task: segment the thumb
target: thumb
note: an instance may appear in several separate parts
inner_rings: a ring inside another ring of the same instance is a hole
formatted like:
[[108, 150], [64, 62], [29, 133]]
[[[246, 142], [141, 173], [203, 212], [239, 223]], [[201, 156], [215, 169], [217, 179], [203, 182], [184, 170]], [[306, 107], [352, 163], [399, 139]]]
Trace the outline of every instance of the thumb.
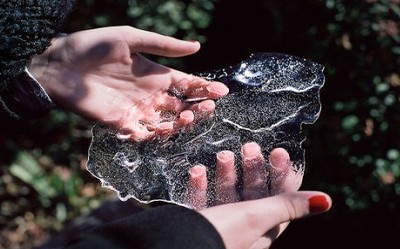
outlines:
[[332, 205], [331, 198], [325, 193], [314, 191], [301, 191], [297, 192], [284, 193], [271, 197], [249, 201], [227, 204], [210, 208], [201, 211], [199, 212], [212, 223], [221, 236], [227, 248], [249, 248], [262, 237], [271, 230], [283, 223], [320, 213], [328, 211]]
[[197, 52], [200, 48], [200, 43], [196, 41], [186, 41], [167, 36], [152, 32], [134, 28], [129, 26], [124, 35], [126, 41], [132, 52], [140, 52], [169, 57], [176, 57], [189, 55]]
[[[255, 232], [259, 234], [264, 232], [265, 234], [254, 242], [251, 247], [252, 249], [263, 248], [269, 248], [271, 244], [287, 227], [291, 221], [305, 217], [328, 211], [332, 204], [331, 198], [326, 194], [319, 192], [304, 191], [302, 192], [295, 192], [278, 195], [267, 199], [271, 203], [263, 203], [262, 205], [268, 205], [268, 209], [263, 211], [263, 219], [270, 219], [270, 223], [260, 223]], [[275, 216], [267, 215], [274, 213], [278, 214]]]
[[[331, 208], [332, 202], [331, 198], [325, 193], [316, 191], [300, 191], [296, 192], [289, 192], [281, 194], [268, 198], [256, 200], [257, 210], [259, 210], [260, 219], [269, 219], [271, 225], [278, 225], [285, 222], [291, 221], [324, 212], [328, 211]], [[271, 214], [275, 214], [271, 218]], [[267, 226], [266, 229], [271, 228]]]

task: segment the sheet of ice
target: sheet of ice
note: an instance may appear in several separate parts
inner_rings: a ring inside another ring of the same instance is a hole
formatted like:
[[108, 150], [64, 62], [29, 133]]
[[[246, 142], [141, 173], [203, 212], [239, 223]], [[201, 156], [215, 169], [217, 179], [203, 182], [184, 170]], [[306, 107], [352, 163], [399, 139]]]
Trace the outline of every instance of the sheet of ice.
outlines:
[[274, 53], [255, 53], [237, 65], [198, 74], [202, 77], [223, 82], [231, 89], [227, 96], [216, 101], [215, 115], [196, 124], [192, 130], [179, 133], [163, 141], [134, 142], [128, 139], [119, 139], [118, 131], [100, 124], [94, 125], [87, 168], [93, 175], [101, 180], [103, 186], [116, 190], [122, 200], [133, 198], [145, 203], [157, 200], [162, 200], [187, 205], [185, 194], [187, 190], [188, 169], [197, 164], [206, 164], [209, 183], [208, 202], [211, 207], [214, 201], [213, 182], [215, 159], [215, 154], [222, 150], [232, 150], [240, 159], [240, 148], [245, 142], [255, 141], [261, 146], [265, 158], [273, 148], [282, 147], [288, 151], [294, 165], [294, 170], [303, 171], [305, 166], [304, 151], [300, 144], [306, 139], [302, 131], [302, 124], [313, 124], [319, 116], [321, 107], [319, 97], [319, 92], [324, 83], [323, 66], [319, 64], [289, 55]]

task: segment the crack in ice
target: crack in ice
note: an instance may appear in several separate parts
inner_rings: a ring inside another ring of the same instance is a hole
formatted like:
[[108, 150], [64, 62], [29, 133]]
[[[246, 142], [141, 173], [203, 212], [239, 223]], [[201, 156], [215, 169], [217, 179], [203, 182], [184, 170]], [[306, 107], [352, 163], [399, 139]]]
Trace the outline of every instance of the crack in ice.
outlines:
[[239, 129], [248, 131], [256, 133], [259, 133], [267, 131], [271, 131], [280, 126], [288, 121], [292, 120], [295, 116], [297, 116], [300, 111], [301, 110], [307, 106], [308, 106], [308, 104], [306, 105], [300, 106], [297, 112], [293, 113], [293, 114], [288, 116], [276, 123], [271, 125], [272, 126], [256, 129], [251, 129], [240, 125], [228, 119], [222, 119], [223, 122], [230, 124], [238, 128]]

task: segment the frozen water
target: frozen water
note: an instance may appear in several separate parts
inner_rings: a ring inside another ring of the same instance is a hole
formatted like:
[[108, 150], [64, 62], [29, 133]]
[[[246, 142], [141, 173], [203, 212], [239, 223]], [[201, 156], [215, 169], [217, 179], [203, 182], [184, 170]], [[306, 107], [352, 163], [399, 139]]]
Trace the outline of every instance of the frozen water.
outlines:
[[266, 157], [273, 148], [282, 147], [288, 151], [294, 166], [294, 170], [304, 171], [304, 153], [301, 144], [306, 138], [302, 131], [302, 124], [313, 124], [319, 116], [321, 107], [319, 97], [319, 92], [324, 83], [323, 66], [319, 64], [289, 55], [274, 53], [255, 53], [237, 65], [198, 74], [202, 77], [224, 83], [231, 89], [227, 96], [216, 101], [215, 115], [196, 124], [193, 129], [181, 132], [164, 140], [154, 140], [146, 142], [135, 142], [128, 139], [122, 139], [118, 131], [98, 123], [93, 128], [93, 137], [89, 152], [87, 168], [93, 175], [101, 180], [104, 186], [116, 190], [121, 199], [135, 198], [140, 201], [146, 203], [156, 200], [163, 200], [187, 206], [185, 198], [189, 167], [199, 164], [206, 165], [209, 184], [209, 205], [213, 205], [214, 198], [213, 185], [215, 154], [222, 150], [232, 150], [240, 159], [240, 147], [247, 142], [257, 142], [262, 148], [263, 153]]

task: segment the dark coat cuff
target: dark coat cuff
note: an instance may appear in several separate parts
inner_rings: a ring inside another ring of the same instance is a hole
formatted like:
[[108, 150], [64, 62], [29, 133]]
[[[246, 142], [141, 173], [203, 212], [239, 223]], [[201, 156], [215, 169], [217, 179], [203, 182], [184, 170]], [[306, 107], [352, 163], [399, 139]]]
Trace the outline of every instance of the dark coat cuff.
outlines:
[[125, 218], [117, 220], [102, 226], [82, 236], [71, 244], [67, 249], [88, 249], [92, 248], [99, 249], [103, 248], [112, 249], [125, 249], [129, 248], [146, 249], [206, 249], [225, 249], [223, 241], [219, 234], [209, 221], [196, 211], [176, 205], [168, 205], [160, 207], [153, 208]]
[[27, 68], [25, 68], [24, 72], [17, 77], [9, 81], [6, 88], [2, 89], [0, 92], [0, 103], [10, 116], [17, 119], [26, 118], [32, 118], [40, 116], [56, 106], [44, 89], [40, 84], [29, 72]]

